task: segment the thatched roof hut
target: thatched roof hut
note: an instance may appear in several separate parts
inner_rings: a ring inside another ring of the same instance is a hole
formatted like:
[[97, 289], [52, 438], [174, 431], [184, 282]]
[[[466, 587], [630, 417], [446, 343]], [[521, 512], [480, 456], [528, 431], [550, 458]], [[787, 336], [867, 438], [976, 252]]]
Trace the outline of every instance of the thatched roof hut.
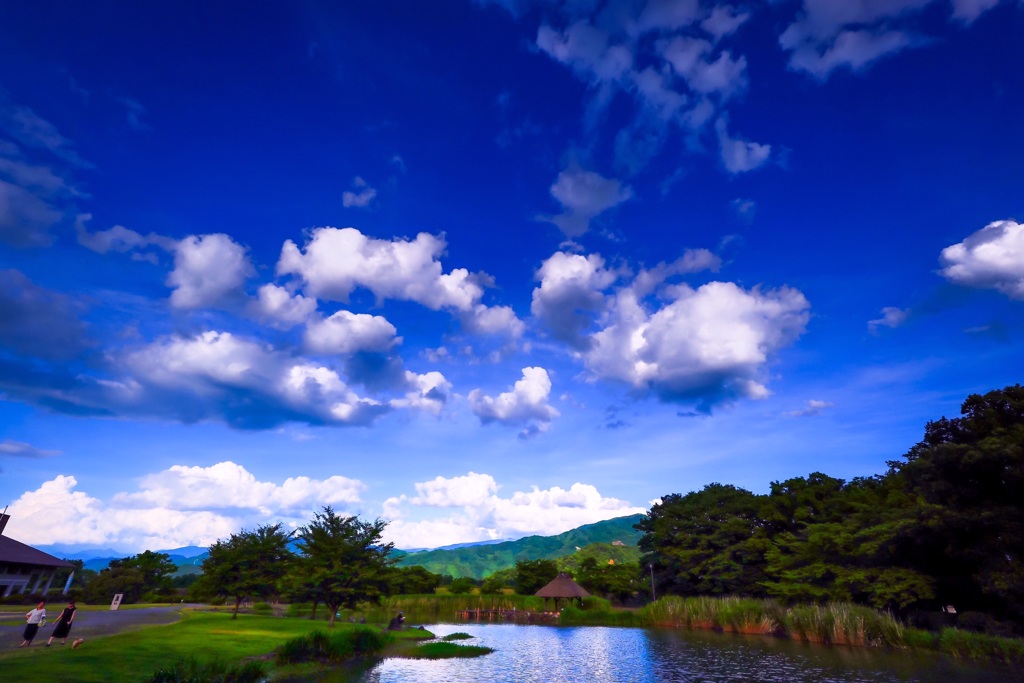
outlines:
[[565, 573], [561, 573], [556, 578], [536, 592], [536, 596], [544, 598], [546, 602], [550, 598], [554, 599], [555, 610], [558, 611], [558, 601], [565, 598], [571, 602], [573, 599], [578, 600], [581, 606], [583, 597], [589, 597], [589, 592], [584, 589]]

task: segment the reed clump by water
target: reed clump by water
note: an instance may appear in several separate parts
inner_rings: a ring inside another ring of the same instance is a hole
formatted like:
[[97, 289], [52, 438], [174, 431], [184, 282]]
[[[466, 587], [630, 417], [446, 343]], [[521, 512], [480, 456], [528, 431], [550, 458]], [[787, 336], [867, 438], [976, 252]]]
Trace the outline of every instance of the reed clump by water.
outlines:
[[583, 600], [582, 608], [571, 604], [565, 607], [560, 613], [558, 621], [560, 625], [582, 626], [587, 625], [616, 626], [643, 626], [644, 622], [639, 617], [639, 611], [614, 609], [608, 600], [596, 597], [588, 597]]
[[821, 605], [803, 605], [787, 608], [774, 601], [734, 597], [715, 598], [706, 596], [685, 598], [670, 596], [659, 600], [640, 610], [641, 621], [653, 625], [678, 626], [738, 633], [772, 635], [810, 642], [844, 645], [901, 647], [904, 643], [904, 627], [889, 614], [860, 606], [842, 603], [833, 603]]
[[786, 635], [785, 609], [773, 601], [734, 597], [717, 598], [705, 596], [684, 598], [675, 596], [668, 596], [648, 605], [640, 610], [641, 620], [652, 625], [681, 626], [688, 628], [717, 630], [738, 633], [772, 635]]
[[990, 659], [1000, 661], [1009, 664], [1024, 663], [1024, 640], [975, 633], [954, 628], [946, 628], [933, 641], [935, 649], [959, 659], [970, 660], [981, 660]]
[[423, 595], [405, 595], [389, 597], [379, 604], [366, 610], [364, 615], [368, 622], [379, 622], [386, 623], [400, 611], [404, 613], [407, 623], [425, 623], [451, 620], [459, 612], [482, 609], [491, 610], [544, 611], [544, 600], [535, 596], [509, 595], [443, 594], [425, 594]]
[[905, 627], [890, 615], [867, 607], [845, 603], [830, 603], [822, 605], [800, 605], [788, 610], [787, 632], [794, 638], [802, 641], [842, 645], [905, 647]]

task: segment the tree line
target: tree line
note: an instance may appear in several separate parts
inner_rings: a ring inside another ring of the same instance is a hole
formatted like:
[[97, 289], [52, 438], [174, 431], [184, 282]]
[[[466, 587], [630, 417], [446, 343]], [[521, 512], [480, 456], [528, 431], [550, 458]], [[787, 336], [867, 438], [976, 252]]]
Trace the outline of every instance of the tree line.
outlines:
[[861, 603], [919, 619], [953, 608], [963, 621], [993, 632], [1024, 629], [1024, 387], [1017, 385], [967, 398], [958, 418], [928, 422], [923, 439], [898, 460], [889, 461], [885, 475], [844, 480], [819, 473], [771, 483], [768, 494], [759, 495], [735, 486], [713, 483], [694, 493], [665, 495], [638, 524], [643, 569], [652, 571], [657, 595], [729, 595], [775, 598], [787, 603], [838, 601]]

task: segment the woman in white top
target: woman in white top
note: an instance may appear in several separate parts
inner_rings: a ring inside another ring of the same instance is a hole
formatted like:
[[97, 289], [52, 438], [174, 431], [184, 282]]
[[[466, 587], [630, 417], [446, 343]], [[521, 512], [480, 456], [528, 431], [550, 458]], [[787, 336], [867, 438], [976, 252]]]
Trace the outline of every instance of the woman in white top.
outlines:
[[45, 602], [41, 601], [36, 608], [26, 613], [26, 617], [27, 623], [23, 635], [24, 641], [19, 647], [29, 646], [34, 638], [40, 626], [45, 625], [46, 613], [45, 606]]

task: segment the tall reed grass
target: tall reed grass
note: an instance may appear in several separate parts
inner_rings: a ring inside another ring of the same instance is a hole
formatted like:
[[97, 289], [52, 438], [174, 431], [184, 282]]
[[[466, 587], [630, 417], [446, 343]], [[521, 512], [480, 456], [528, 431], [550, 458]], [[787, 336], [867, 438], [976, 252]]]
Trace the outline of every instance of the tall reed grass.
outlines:
[[870, 608], [846, 603], [829, 603], [824, 605], [804, 605], [791, 608], [788, 612], [787, 629], [792, 638], [806, 641], [842, 645], [859, 645], [899, 647], [905, 647], [905, 627], [890, 615]]
[[1009, 664], [1018, 663], [1024, 663], [1024, 640], [975, 633], [953, 628], [947, 628], [940, 633], [935, 644], [937, 649], [958, 659], [972, 659], [977, 660], [992, 659]]
[[451, 621], [458, 612], [481, 609], [540, 611], [544, 610], [544, 599], [533, 596], [511, 595], [437, 594], [424, 595], [406, 595], [389, 597], [378, 605], [366, 609], [363, 613], [368, 622], [379, 623], [386, 623], [400, 611], [404, 612], [406, 623], [417, 622]]
[[732, 597], [717, 598], [704, 596], [684, 598], [675, 596], [668, 596], [648, 605], [640, 610], [642, 621], [653, 625], [682, 626], [687, 628], [708, 629], [750, 634], [781, 635], [786, 634], [786, 610], [774, 601]]

